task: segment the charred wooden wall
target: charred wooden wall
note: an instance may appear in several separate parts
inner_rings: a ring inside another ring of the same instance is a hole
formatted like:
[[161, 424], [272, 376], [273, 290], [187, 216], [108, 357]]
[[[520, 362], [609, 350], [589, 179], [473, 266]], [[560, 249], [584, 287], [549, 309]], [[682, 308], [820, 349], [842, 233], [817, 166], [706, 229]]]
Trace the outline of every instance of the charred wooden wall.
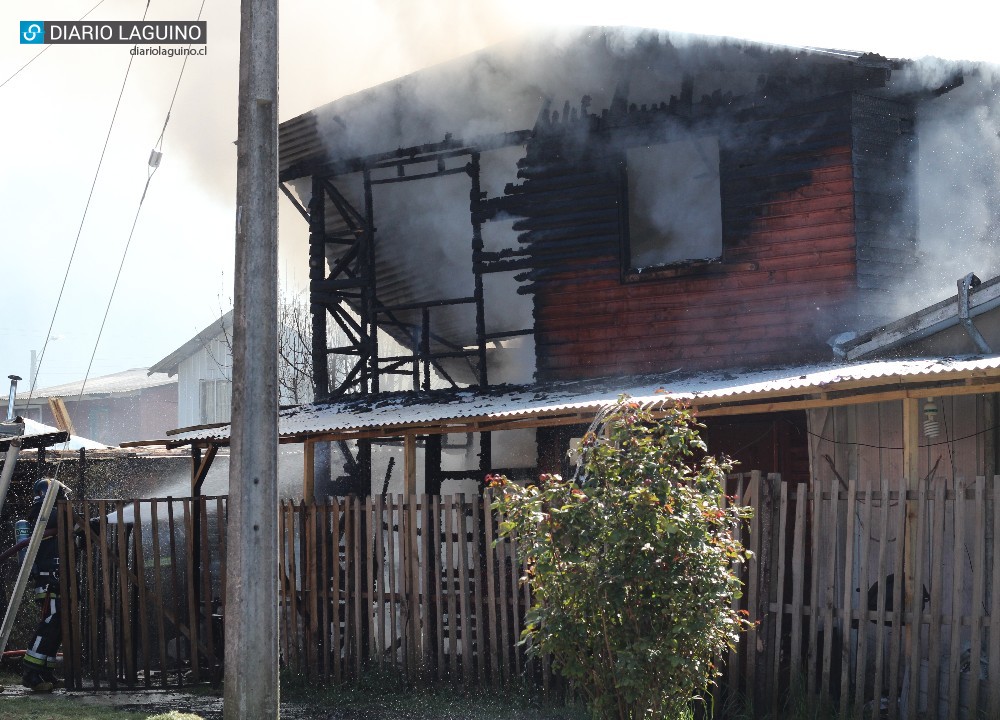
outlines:
[[[612, 108], [601, 117], [572, 114], [540, 123], [519, 173], [522, 182], [508, 187], [508, 197], [517, 202], [519, 240], [530, 254], [521, 291], [534, 294], [538, 379], [586, 377], [661, 371], [678, 367], [714, 368], [808, 361], [830, 356], [826, 338], [850, 323], [847, 315], [856, 310], [859, 276], [857, 243], [863, 237], [865, 258], [905, 252], [905, 241], [886, 248], [871, 225], [885, 206], [897, 204], [898, 196], [882, 197], [875, 183], [859, 178], [859, 148], [883, 145], [881, 154], [871, 154], [867, 162], [889, 164], [894, 156], [886, 138], [899, 127], [899, 112], [847, 91], [796, 103], [761, 101], [748, 107], [728, 108], [726, 98], [706, 99], [686, 114], [689, 127], [705, 124], [719, 137], [723, 248], [721, 262], [673, 266], [631, 277], [622, 263], [623, 207], [623, 146], [615, 138], [630, 133], [628, 143], [643, 142], [633, 129], [641, 126], [646, 142], [655, 142], [657, 116], [671, 114], [671, 107]], [[859, 235], [857, 208], [865, 211], [865, 234]], [[860, 117], [868, 125], [855, 132]]]

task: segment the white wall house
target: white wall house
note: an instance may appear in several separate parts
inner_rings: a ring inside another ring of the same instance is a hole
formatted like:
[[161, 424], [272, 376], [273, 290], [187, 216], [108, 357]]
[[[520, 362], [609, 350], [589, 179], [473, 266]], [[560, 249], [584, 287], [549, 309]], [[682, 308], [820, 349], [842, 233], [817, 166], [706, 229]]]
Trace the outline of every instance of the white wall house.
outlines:
[[232, 362], [231, 343], [233, 324], [233, 312], [229, 311], [170, 354], [153, 365], [149, 372], [161, 372], [178, 376], [178, 398], [177, 427], [185, 427], [230, 421], [231, 415], [232, 379]]
[[[178, 379], [177, 428], [229, 422], [231, 418], [233, 311], [229, 311], [149, 369], [149, 373], [165, 373]], [[279, 361], [279, 403], [286, 406], [312, 401], [311, 350], [306, 336], [308, 312], [293, 307], [287, 300], [288, 306], [283, 311], [285, 319], [284, 330], [279, 341], [282, 351]], [[410, 376], [400, 375], [382, 379], [383, 390], [402, 390], [411, 388]], [[406, 352], [397, 342], [381, 332], [378, 341], [386, 353], [395, 354]], [[332, 327], [329, 331], [336, 344], [347, 344], [340, 328]], [[346, 370], [340, 367], [332, 367], [330, 371], [335, 377]], [[436, 372], [431, 378], [434, 385], [441, 384]]]

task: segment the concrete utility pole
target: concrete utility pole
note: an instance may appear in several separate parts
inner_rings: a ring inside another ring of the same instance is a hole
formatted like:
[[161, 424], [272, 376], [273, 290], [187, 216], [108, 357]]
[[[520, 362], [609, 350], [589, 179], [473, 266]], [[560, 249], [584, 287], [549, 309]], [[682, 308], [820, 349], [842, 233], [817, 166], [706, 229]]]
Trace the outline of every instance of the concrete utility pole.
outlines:
[[228, 720], [252, 720], [279, 717], [278, 653], [277, 494], [277, 194], [277, 0], [242, 0], [240, 47], [234, 336], [233, 341], [233, 401], [228, 519], [227, 591], [225, 602], [225, 672], [224, 717]]

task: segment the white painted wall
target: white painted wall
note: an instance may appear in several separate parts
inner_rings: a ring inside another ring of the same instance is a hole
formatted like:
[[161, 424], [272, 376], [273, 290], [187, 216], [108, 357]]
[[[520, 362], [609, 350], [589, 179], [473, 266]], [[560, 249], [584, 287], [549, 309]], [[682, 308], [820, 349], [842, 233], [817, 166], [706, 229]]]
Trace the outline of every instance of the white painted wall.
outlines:
[[231, 380], [232, 362], [229, 344], [221, 333], [201, 349], [181, 362], [178, 368], [178, 427], [197, 425], [201, 423], [200, 402], [200, 380]]

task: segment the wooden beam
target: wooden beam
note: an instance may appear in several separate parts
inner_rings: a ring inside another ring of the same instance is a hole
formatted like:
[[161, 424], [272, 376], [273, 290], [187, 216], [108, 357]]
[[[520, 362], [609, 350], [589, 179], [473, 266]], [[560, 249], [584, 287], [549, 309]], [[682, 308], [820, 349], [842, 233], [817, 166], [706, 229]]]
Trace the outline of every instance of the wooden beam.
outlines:
[[403, 493], [407, 496], [411, 496], [416, 494], [416, 435], [409, 434], [404, 437], [404, 484]]
[[307, 504], [313, 504], [315, 499], [315, 441], [307, 440], [303, 444], [303, 455], [304, 469], [303, 484], [303, 498]]
[[691, 404], [700, 417], [738, 415], [756, 413], [768, 413], [789, 410], [855, 405], [900, 400], [906, 398], [917, 399], [990, 393], [1000, 391], [1000, 383], [993, 382], [989, 384], [966, 385], [943, 387], [903, 388], [867, 394], [831, 398], [813, 397], [794, 400], [759, 403], [750, 402], [738, 405], [706, 405]]
[[200, 448], [192, 448], [193, 457], [192, 474], [192, 495], [200, 495], [205, 479], [219, 448], [217, 445], [210, 445], [206, 450], [205, 456], [200, 456]]
[[48, 402], [57, 427], [61, 431], [66, 432], [72, 435], [76, 434], [68, 411], [62, 398], [58, 397], [49, 397]]

